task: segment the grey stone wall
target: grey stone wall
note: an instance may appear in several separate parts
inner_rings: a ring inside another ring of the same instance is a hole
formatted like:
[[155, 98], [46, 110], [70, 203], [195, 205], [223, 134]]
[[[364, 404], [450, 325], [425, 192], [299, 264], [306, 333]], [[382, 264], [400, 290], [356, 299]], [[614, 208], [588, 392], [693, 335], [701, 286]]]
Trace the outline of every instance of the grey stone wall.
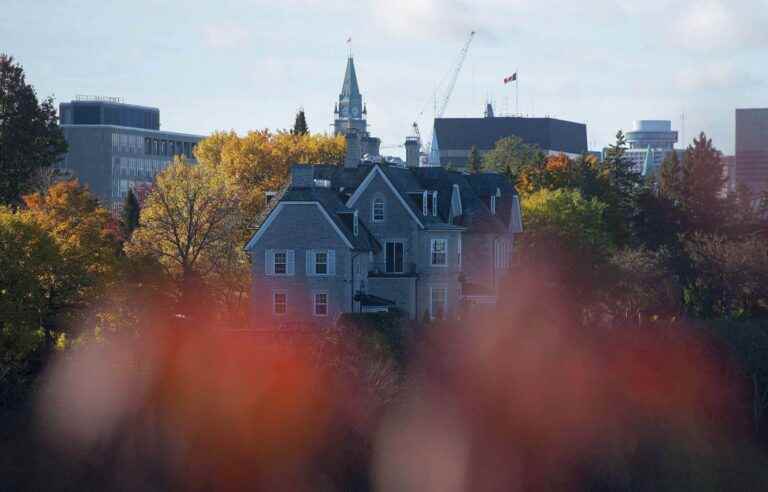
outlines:
[[[253, 282], [252, 293], [253, 314], [256, 324], [269, 324], [264, 328], [272, 328], [286, 321], [307, 321], [323, 324], [334, 323], [340, 313], [352, 311], [352, 274], [354, 270], [350, 250], [315, 204], [294, 204], [286, 203], [257, 244], [251, 253]], [[269, 249], [293, 249], [295, 257], [295, 272], [293, 276], [265, 276], [265, 252]], [[335, 249], [336, 274], [332, 276], [307, 276], [305, 258], [309, 249]], [[322, 317], [314, 316], [312, 294], [317, 291], [327, 292], [329, 296], [329, 315]], [[272, 314], [272, 295], [274, 291], [284, 291], [288, 298], [286, 315], [277, 316]]]

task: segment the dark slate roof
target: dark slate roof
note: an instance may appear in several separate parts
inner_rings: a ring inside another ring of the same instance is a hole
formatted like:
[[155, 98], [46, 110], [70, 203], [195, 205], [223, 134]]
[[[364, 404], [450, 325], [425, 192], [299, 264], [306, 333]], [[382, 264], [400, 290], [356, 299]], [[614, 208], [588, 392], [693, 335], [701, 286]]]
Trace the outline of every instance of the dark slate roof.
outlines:
[[[355, 238], [352, 232], [352, 211], [344, 204], [375, 166], [379, 166], [413, 212], [426, 228], [466, 228], [467, 232], [492, 233], [501, 233], [509, 231], [513, 198], [518, 193], [505, 176], [494, 173], [469, 174], [440, 167], [407, 168], [393, 165], [364, 163], [356, 168], [347, 168], [327, 164], [313, 165], [314, 178], [330, 181], [331, 187], [296, 188], [288, 187], [272, 200], [267, 208], [259, 217], [256, 224], [261, 224], [280, 201], [314, 201], [320, 203], [357, 250], [379, 251], [381, 246], [361, 221], [359, 235]], [[417, 195], [425, 191], [438, 191], [438, 216], [424, 216], [416, 200]], [[462, 204], [462, 215], [450, 222], [451, 201], [454, 185], [458, 186]], [[497, 199], [496, 216], [490, 213], [490, 197], [496, 194], [498, 188], [501, 192], [501, 197]]]
[[299, 202], [303, 201], [319, 203], [325, 210], [356, 250], [377, 252], [381, 249], [378, 243], [360, 220], [358, 235], [354, 235], [351, 221], [343, 216], [352, 216], [353, 211], [346, 206], [339, 197], [337, 192], [330, 188], [314, 187], [312, 188], [289, 188], [281, 198], [281, 202]]
[[536, 145], [543, 150], [580, 154], [587, 151], [587, 137], [585, 124], [550, 118], [496, 117], [492, 118], [435, 118], [434, 123], [434, 130], [439, 150], [468, 150], [474, 145], [480, 150], [491, 150], [498, 140], [514, 135], [522, 139], [524, 143]]

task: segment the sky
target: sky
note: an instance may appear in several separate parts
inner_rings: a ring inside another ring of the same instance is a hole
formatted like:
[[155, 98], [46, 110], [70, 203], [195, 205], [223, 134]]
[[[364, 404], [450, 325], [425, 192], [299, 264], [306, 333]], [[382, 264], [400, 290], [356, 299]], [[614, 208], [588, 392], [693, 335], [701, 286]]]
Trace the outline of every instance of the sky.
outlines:
[[630, 130], [635, 119], [668, 119], [687, 142], [703, 130], [726, 155], [733, 152], [735, 108], [768, 106], [768, 0], [557, 0], [215, 0], [134, 0], [128, 1], [0, 0], [0, 50], [17, 58], [40, 97], [53, 96], [58, 104], [81, 94], [123, 97], [127, 103], [160, 107], [162, 129], [206, 135], [217, 130], [289, 129], [298, 108], [303, 107], [312, 132], [330, 132], [333, 108], [341, 87], [350, 39], [371, 133], [382, 139], [382, 154], [403, 155], [401, 145], [417, 119], [426, 137], [430, 132], [436, 88], [453, 66], [471, 30], [477, 31], [444, 116], [480, 116], [486, 99], [494, 101], [497, 113], [515, 113], [515, 86], [501, 82], [504, 77], [518, 71], [518, 111], [523, 114], [554, 117], [586, 123], [590, 149], [599, 149], [613, 141], [617, 129]]

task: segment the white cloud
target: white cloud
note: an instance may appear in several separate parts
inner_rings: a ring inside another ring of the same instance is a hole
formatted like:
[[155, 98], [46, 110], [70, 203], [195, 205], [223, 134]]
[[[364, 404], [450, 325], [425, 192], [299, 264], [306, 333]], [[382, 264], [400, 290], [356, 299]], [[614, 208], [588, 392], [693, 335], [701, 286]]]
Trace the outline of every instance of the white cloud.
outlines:
[[683, 46], [690, 49], [704, 50], [723, 49], [738, 50], [768, 47], [768, 3], [758, 0], [730, 1], [710, 0], [702, 3], [686, 2], [682, 10], [683, 13], [670, 28], [670, 34]]
[[680, 70], [676, 75], [674, 81], [677, 88], [686, 91], [709, 91], [743, 89], [760, 85], [762, 80], [732, 62], [722, 62], [689, 66]]
[[210, 24], [204, 27], [203, 34], [205, 43], [212, 48], [228, 48], [241, 46], [249, 37], [249, 32], [242, 26], [235, 24]]

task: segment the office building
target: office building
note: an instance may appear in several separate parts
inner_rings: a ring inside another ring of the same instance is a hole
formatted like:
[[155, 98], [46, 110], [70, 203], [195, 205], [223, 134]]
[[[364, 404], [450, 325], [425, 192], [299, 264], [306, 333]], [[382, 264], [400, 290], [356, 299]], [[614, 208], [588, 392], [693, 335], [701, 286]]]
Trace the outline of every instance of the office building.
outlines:
[[735, 114], [735, 176], [736, 184], [746, 186], [756, 195], [768, 191], [768, 108], [754, 108], [752, 109], [736, 109]]
[[546, 154], [558, 154], [563, 153], [572, 157], [577, 157], [587, 152], [587, 138], [586, 125], [552, 118], [504, 117], [494, 116], [492, 106], [487, 104], [484, 117], [470, 118], [435, 118], [434, 129], [428, 162], [430, 166], [440, 166], [461, 169], [467, 167], [469, 154], [472, 147], [476, 147], [481, 156], [493, 149], [497, 142], [505, 137], [518, 136], [524, 143], [537, 146]]
[[156, 108], [126, 104], [117, 98], [89, 97], [79, 96], [75, 101], [60, 104], [60, 122], [70, 150], [59, 165], [90, 188], [104, 203], [114, 209], [119, 208], [129, 189], [148, 187], [153, 182], [155, 175], [167, 167], [175, 155], [184, 156], [188, 161], [195, 162], [193, 151], [196, 144], [204, 137], [195, 135], [160, 130], [160, 110]]
[[[670, 152], [675, 151], [674, 147], [678, 140], [678, 132], [672, 130], [670, 120], [638, 120], [633, 123], [633, 129], [625, 134], [628, 146], [625, 156], [633, 161], [636, 170], [646, 175], [656, 172]], [[677, 151], [681, 159], [683, 151]]]

